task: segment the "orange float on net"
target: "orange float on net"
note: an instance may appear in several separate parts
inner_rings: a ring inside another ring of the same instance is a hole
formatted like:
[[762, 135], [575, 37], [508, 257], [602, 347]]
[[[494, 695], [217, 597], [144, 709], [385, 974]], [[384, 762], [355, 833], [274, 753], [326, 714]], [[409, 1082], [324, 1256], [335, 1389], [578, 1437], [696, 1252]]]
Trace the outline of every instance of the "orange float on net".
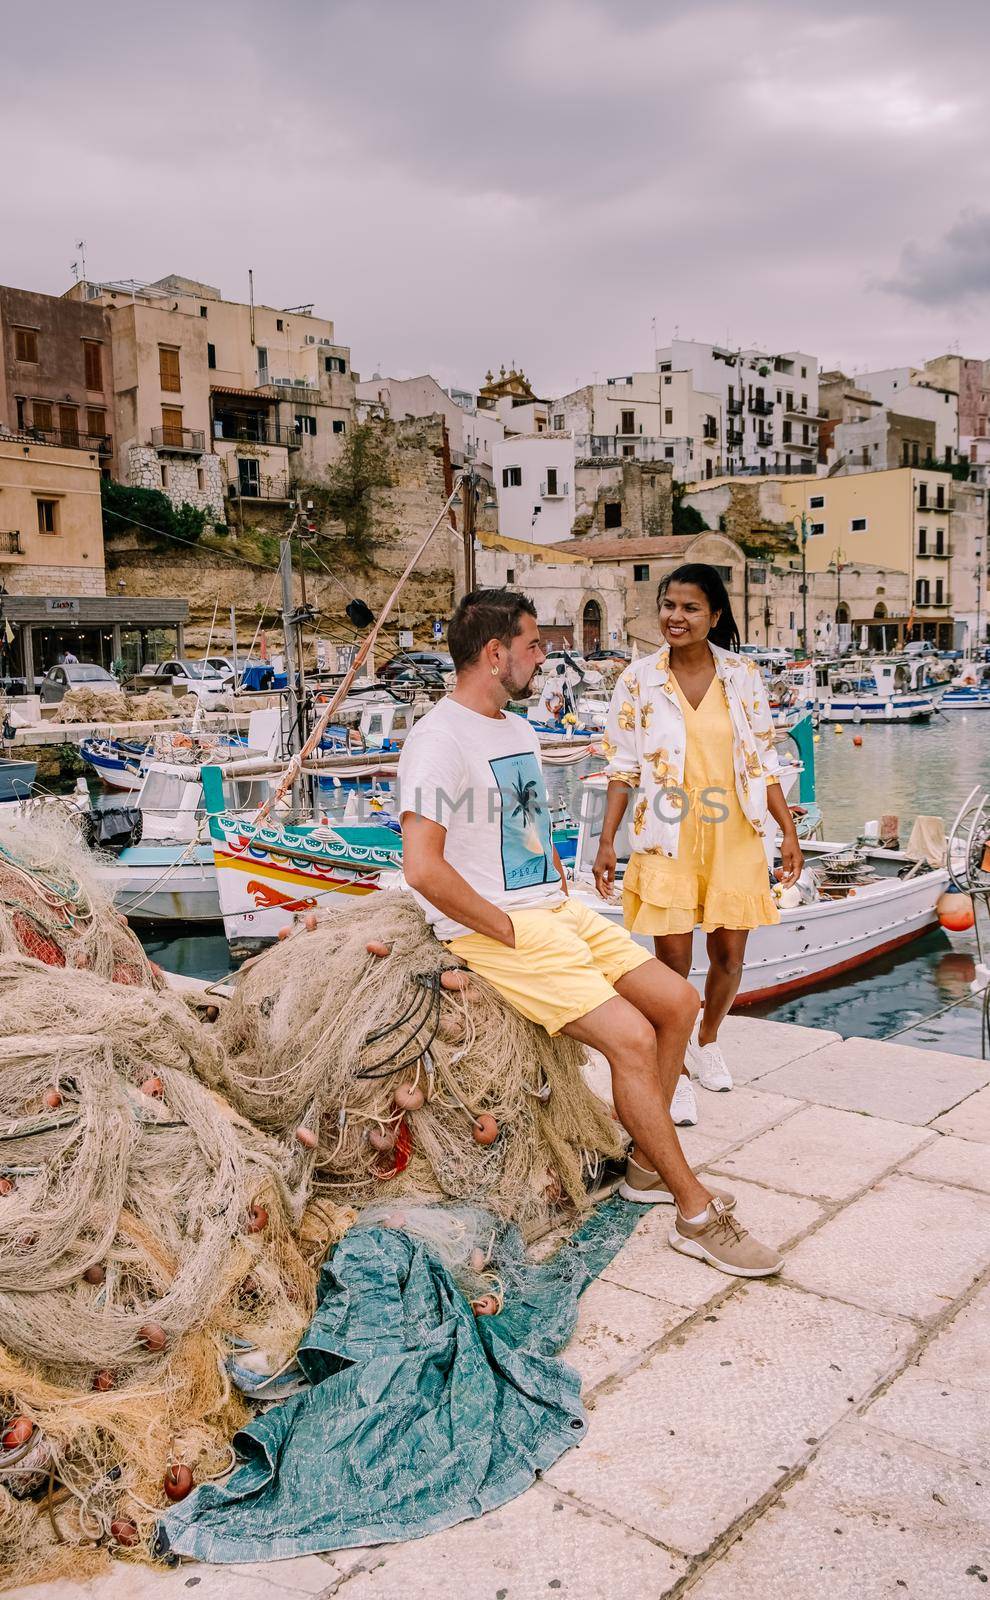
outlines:
[[163, 1489], [167, 1498], [174, 1503], [185, 1499], [193, 1488], [193, 1475], [190, 1468], [182, 1463], [171, 1463], [166, 1471], [163, 1482]]
[[467, 970], [459, 968], [448, 968], [441, 973], [440, 980], [441, 987], [450, 992], [462, 992], [468, 988], [471, 976]]
[[497, 1121], [491, 1114], [483, 1113], [473, 1119], [472, 1128], [472, 1136], [477, 1143], [484, 1146], [491, 1145], [498, 1136], [499, 1130]]
[[22, 1415], [14, 1415], [4, 1426], [0, 1439], [3, 1448], [8, 1451], [20, 1448], [28, 1443], [35, 1430], [35, 1426], [29, 1417]]
[[317, 1134], [307, 1127], [300, 1127], [296, 1129], [295, 1136], [300, 1145], [307, 1149], [315, 1149], [318, 1144], [318, 1138]]
[[251, 1206], [247, 1215], [247, 1232], [256, 1233], [263, 1231], [267, 1226], [270, 1217], [265, 1207], [257, 1204]]
[[366, 946], [366, 950], [370, 954], [380, 958], [387, 957], [390, 953], [390, 946], [380, 941], [369, 941]]
[[405, 1083], [398, 1086], [395, 1092], [394, 1101], [397, 1108], [403, 1111], [417, 1111], [425, 1105], [425, 1093], [416, 1083]]

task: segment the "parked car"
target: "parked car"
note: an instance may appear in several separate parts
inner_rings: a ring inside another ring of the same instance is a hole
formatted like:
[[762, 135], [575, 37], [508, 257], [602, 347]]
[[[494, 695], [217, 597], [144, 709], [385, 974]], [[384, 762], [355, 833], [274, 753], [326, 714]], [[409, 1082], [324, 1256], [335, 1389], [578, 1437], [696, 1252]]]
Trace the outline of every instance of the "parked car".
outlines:
[[68, 689], [84, 686], [96, 689], [115, 689], [119, 687], [117, 679], [108, 671], [96, 663], [78, 662], [61, 664], [51, 667], [42, 679], [39, 688], [40, 699], [43, 704], [59, 704]]
[[584, 659], [590, 662], [601, 661], [614, 661], [627, 663], [632, 659], [631, 652], [619, 647], [604, 647], [587, 653]]
[[226, 694], [233, 685], [233, 673], [229, 670], [222, 672], [202, 661], [194, 661], [187, 658], [173, 658], [145, 667], [140, 675], [141, 687], [172, 687], [195, 695], [206, 702], [222, 694]]
[[604, 676], [597, 667], [590, 666], [586, 658], [575, 650], [555, 649], [548, 652], [544, 668], [545, 673], [554, 673], [566, 667], [582, 681], [584, 686], [590, 688], [603, 686]]
[[400, 677], [405, 681], [413, 681], [418, 677], [433, 681], [455, 671], [451, 656], [443, 651], [401, 651], [387, 661], [379, 671], [379, 677], [386, 681]]
[[912, 656], [937, 654], [936, 648], [932, 640], [911, 640], [904, 645], [904, 653]]

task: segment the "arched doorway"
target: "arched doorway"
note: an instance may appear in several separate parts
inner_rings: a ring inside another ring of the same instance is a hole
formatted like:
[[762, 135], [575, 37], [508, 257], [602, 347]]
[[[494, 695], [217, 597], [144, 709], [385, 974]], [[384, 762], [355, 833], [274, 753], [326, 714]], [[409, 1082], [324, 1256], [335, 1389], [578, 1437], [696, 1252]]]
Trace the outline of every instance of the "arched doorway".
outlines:
[[582, 622], [583, 644], [584, 654], [601, 649], [602, 629], [602, 618], [601, 609], [597, 601], [589, 599], [584, 606]]
[[845, 625], [849, 623], [850, 619], [850, 615], [848, 607], [843, 603], [836, 608], [836, 622], [840, 625]]
[[876, 605], [874, 612], [874, 619], [879, 620], [885, 619], [888, 615], [886, 606], [882, 603]]

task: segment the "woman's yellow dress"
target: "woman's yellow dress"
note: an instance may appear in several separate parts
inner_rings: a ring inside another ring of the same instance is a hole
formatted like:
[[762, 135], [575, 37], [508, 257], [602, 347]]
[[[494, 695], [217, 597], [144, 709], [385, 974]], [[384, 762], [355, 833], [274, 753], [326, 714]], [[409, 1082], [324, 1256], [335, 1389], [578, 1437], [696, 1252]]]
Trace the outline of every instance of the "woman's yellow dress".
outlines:
[[[683, 791], [688, 800], [680, 824], [678, 853], [672, 858], [655, 849], [631, 854], [623, 883], [623, 913], [626, 929], [649, 935], [683, 934], [700, 925], [707, 933], [719, 928], [746, 930], [779, 922], [779, 913], [771, 891], [764, 843], [744, 814], [737, 798], [733, 757], [733, 735], [727, 702], [719, 679], [715, 676], [697, 709], [691, 706], [671, 673], [671, 679], [684, 715], [686, 738]], [[671, 811], [679, 803], [672, 797]]]

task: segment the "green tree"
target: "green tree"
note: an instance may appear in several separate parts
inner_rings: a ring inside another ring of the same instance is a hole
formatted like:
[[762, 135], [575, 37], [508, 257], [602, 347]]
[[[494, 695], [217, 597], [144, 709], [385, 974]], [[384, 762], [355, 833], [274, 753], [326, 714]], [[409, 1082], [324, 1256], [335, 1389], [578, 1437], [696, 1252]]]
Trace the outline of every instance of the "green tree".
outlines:
[[696, 507], [683, 505], [685, 486], [681, 483], [673, 482], [672, 531], [674, 535], [693, 536], [705, 531], [709, 531], [709, 525]]
[[160, 491], [127, 486], [105, 478], [101, 485], [101, 494], [104, 535], [109, 536], [131, 526], [136, 527], [140, 533], [154, 537], [157, 533], [164, 542], [171, 537], [194, 543], [199, 540], [209, 521], [208, 512], [187, 503], [176, 506]]
[[301, 486], [303, 500], [312, 499], [317, 518], [343, 522], [346, 543], [360, 560], [368, 562], [374, 547], [373, 524], [374, 490], [391, 486], [393, 480], [390, 465], [388, 435], [380, 424], [365, 422], [352, 427], [339, 459], [327, 470], [325, 481]]

